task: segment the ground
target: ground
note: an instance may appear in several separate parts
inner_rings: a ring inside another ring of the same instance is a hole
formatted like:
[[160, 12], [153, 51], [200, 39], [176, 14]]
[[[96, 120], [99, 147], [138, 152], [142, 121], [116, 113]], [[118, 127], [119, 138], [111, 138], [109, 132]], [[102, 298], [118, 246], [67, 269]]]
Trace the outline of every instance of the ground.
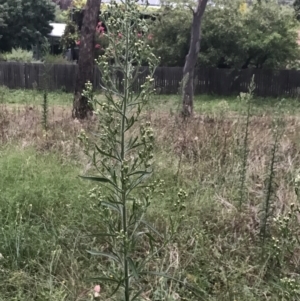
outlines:
[[[299, 172], [300, 153], [300, 103], [298, 99], [288, 99], [281, 102], [276, 99], [254, 99], [247, 127], [247, 104], [238, 97], [197, 96], [195, 102], [195, 116], [185, 124], [177, 115], [181, 97], [175, 95], [167, 96], [157, 95], [144, 111], [143, 118], [151, 122], [155, 133], [155, 167], [154, 178], [165, 180], [166, 193], [153, 201], [147, 218], [162, 232], [170, 227], [169, 220], [178, 190], [182, 187], [188, 194], [183, 221], [172, 242], [157, 260], [157, 270], [162, 265], [169, 268], [171, 275], [195, 288], [196, 296], [183, 286], [172, 280], [153, 278], [149, 282], [141, 300], [200, 300], [215, 301], [300, 300], [299, 262], [297, 177]], [[108, 265], [96, 257], [88, 255], [87, 250], [98, 247], [101, 242], [96, 233], [101, 226], [97, 201], [90, 193], [95, 185], [78, 178], [88, 170], [89, 162], [77, 138], [82, 128], [89, 132], [95, 129], [94, 121], [80, 122], [71, 118], [72, 95], [61, 92], [50, 93], [48, 98], [47, 131], [42, 107], [43, 95], [37, 91], [16, 91], [0, 88], [0, 293], [0, 301], [27, 300], [74, 300], [78, 301], [91, 300], [92, 288], [97, 284], [101, 285], [100, 300], [115, 300], [106, 298], [111, 289], [108, 284], [94, 279]], [[262, 232], [267, 204], [270, 204], [267, 218], [266, 235]]]

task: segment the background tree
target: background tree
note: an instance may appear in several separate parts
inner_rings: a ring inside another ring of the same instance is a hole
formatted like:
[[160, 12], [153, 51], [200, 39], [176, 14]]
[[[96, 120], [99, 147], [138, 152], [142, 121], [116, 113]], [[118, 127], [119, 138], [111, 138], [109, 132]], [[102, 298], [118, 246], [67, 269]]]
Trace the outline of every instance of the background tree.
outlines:
[[259, 68], [284, 68], [290, 63], [299, 58], [299, 49], [297, 42], [296, 22], [291, 8], [278, 5], [275, 1], [257, 3], [250, 6], [243, 12], [240, 8], [241, 1], [219, 1], [217, 6], [208, 8], [203, 22], [202, 50], [199, 57], [200, 64], [210, 66], [225, 68], [246, 68], [250, 67]]
[[[233, 0], [229, 1], [216, 0], [214, 6], [208, 4], [203, 19], [202, 27], [201, 50], [199, 54], [198, 61], [200, 66], [224, 68], [285, 68], [294, 64], [299, 59], [299, 48], [297, 44], [297, 25], [292, 8], [288, 6], [279, 6], [276, 1], [268, 2], [262, 1], [261, 5], [245, 5], [244, 1]], [[191, 15], [187, 10], [172, 8], [164, 9], [160, 11], [161, 16], [154, 23], [152, 28], [154, 49], [156, 55], [161, 57], [161, 66], [184, 66], [185, 53], [187, 53], [189, 45]], [[176, 32], [178, 32], [178, 40], [176, 40]], [[169, 57], [168, 53], [172, 53]]]
[[101, 0], [88, 0], [85, 9], [81, 31], [80, 45], [79, 48], [78, 71], [76, 82], [73, 105], [73, 114], [72, 114], [74, 118], [83, 119], [87, 117], [92, 110], [90, 106], [86, 97], [82, 95], [85, 88], [85, 84], [89, 81], [92, 82], [93, 78], [94, 62], [95, 40], [95, 29], [97, 25], [100, 10]]
[[244, 44], [247, 39], [248, 34], [243, 21], [245, 8], [240, 1], [233, 1], [235, 0], [226, 3], [218, 2], [216, 6], [208, 6], [203, 22], [202, 29], [202, 50], [199, 56], [199, 63], [203, 66], [211, 66], [225, 68], [236, 66], [242, 67], [247, 59]]
[[202, 19], [208, 0], [198, 0], [196, 9], [194, 9], [190, 6], [189, 6], [192, 11], [192, 16], [193, 16], [191, 28], [190, 40], [189, 51], [187, 55], [185, 60], [185, 64], [183, 70], [183, 84], [182, 91], [183, 115], [188, 116], [193, 113], [193, 108], [194, 86], [194, 73], [195, 67], [197, 62], [200, 49], [201, 31], [201, 27]]
[[151, 42], [154, 47], [154, 51], [156, 56], [161, 58], [160, 65], [163, 66], [183, 66], [185, 62], [185, 57], [189, 50], [190, 32], [191, 25], [192, 21], [192, 16], [190, 11], [186, 9], [182, 9], [181, 7], [172, 9], [168, 5], [159, 11], [159, 15], [155, 21], [151, 25], [151, 30], [153, 33], [153, 38]]
[[293, 4], [293, 5], [296, 15], [297, 20], [300, 20], [300, 2], [299, 0], [295, 0]]
[[68, 14], [68, 10], [63, 10], [57, 5], [55, 5], [55, 17], [54, 22], [59, 23], [64, 23], [68, 22], [69, 17]]
[[71, 6], [72, 2], [72, 0], [51, 0], [55, 3], [61, 8], [59, 9], [66, 10]]
[[[3, 28], [7, 26], [5, 23], [6, 15], [7, 8], [7, 4], [0, 4], [0, 31], [1, 29], [0, 33], [2, 32]], [[0, 34], [0, 39], [2, 38], [2, 34]]]
[[[9, 51], [13, 48], [19, 47], [25, 49], [29, 49], [38, 44], [50, 33], [52, 29], [48, 22], [55, 20], [55, 7], [53, 3], [46, 0], [0, 0], [0, 18], [2, 18], [2, 24], [6, 24], [6, 26], [1, 28], [1, 34], [2, 36], [0, 46], [0, 51]], [[6, 7], [6, 13], [1, 17], [1, 7]]]

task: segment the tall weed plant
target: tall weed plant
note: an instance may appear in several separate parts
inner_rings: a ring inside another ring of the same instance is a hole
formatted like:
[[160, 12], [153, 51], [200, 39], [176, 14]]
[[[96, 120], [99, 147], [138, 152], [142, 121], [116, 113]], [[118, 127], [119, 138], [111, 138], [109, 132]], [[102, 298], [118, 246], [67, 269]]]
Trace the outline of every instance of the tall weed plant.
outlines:
[[276, 202], [276, 198], [277, 182], [276, 184], [277, 174], [276, 169], [278, 161], [278, 155], [281, 137], [282, 137], [285, 129], [284, 121], [281, 110], [282, 102], [280, 102], [275, 113], [272, 126], [273, 138], [273, 142], [270, 151], [270, 158], [267, 167], [267, 174], [265, 178], [265, 198], [262, 205], [261, 220], [261, 226], [260, 233], [262, 238], [263, 244], [270, 235], [270, 224], [274, 216], [274, 211]]
[[[99, 122], [99, 130], [95, 137], [96, 142], [92, 144], [86, 134], [82, 132], [80, 138], [86, 148], [86, 153], [90, 155], [94, 174], [82, 177], [100, 184], [91, 192], [91, 196], [99, 200], [99, 217], [102, 222], [102, 231], [99, 235], [103, 238], [102, 248], [88, 251], [91, 255], [100, 256], [106, 261], [106, 265], [102, 262], [102, 271], [97, 279], [101, 284], [106, 284], [111, 288], [105, 291], [111, 293], [111, 300], [122, 300], [127, 301], [142, 300], [141, 296], [145, 294], [149, 275], [167, 277], [162, 271], [161, 267], [157, 268], [157, 262], [171, 238], [177, 223], [173, 223], [174, 227], [169, 231], [161, 234], [150, 224], [146, 220], [146, 213], [154, 196], [158, 193], [163, 193], [163, 180], [149, 181], [153, 170], [154, 157], [153, 153], [154, 133], [149, 121], [143, 121], [142, 111], [153, 93], [153, 76], [158, 60], [154, 55], [148, 43], [148, 36], [149, 28], [146, 20], [140, 19], [140, 10], [135, 0], [127, 0], [121, 4], [113, 3], [104, 14], [105, 23], [107, 27], [107, 33], [101, 32], [109, 39], [109, 45], [104, 55], [98, 58], [97, 62], [102, 74], [102, 87], [105, 97], [105, 102], [94, 96], [91, 83], [87, 83], [84, 94], [89, 98]], [[145, 81], [136, 92], [133, 88], [136, 80], [141, 72], [145, 72]], [[179, 211], [184, 208], [182, 204], [186, 195], [184, 191], [179, 191], [178, 196]], [[148, 65], [148, 71], [142, 71], [140, 67], [145, 60]], [[100, 292], [100, 286], [95, 286], [95, 294], [98, 298]]]
[[42, 112], [42, 126], [45, 133], [48, 131], [48, 115], [49, 109], [48, 98], [48, 94], [47, 90], [45, 90], [43, 95]]
[[244, 126], [244, 130], [243, 134], [244, 134], [242, 145], [240, 150], [241, 162], [240, 177], [239, 200], [239, 209], [241, 210], [242, 206], [246, 201], [246, 195], [247, 193], [246, 188], [247, 172], [249, 152], [249, 130], [251, 114], [252, 103], [253, 95], [255, 89], [255, 85], [254, 76], [253, 76], [251, 81], [249, 87], [248, 93], [241, 93], [240, 95], [240, 99], [245, 105], [247, 109], [246, 112], [246, 120]]

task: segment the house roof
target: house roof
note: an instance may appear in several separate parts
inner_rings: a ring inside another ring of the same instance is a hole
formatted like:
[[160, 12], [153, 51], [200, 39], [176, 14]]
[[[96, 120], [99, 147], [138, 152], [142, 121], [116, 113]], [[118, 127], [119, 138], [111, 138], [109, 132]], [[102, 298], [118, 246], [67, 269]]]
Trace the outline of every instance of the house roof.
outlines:
[[57, 37], [59, 38], [63, 36], [66, 26], [66, 24], [64, 23], [50, 23], [50, 27], [51, 26], [53, 27], [52, 32], [48, 35], [51, 37]]

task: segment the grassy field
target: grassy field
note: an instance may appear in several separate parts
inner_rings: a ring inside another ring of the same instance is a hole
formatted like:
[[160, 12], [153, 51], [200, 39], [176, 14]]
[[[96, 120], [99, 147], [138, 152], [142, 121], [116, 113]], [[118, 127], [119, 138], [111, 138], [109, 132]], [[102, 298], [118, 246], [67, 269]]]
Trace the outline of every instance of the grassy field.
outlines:
[[[233, 96], [221, 97], [209, 95], [195, 95], [195, 112], [203, 114], [211, 114], [218, 113], [226, 108], [224, 108], [224, 100], [230, 112], [239, 112], [244, 109], [244, 105], [237, 96]], [[11, 107], [20, 105], [37, 106], [41, 106], [43, 99], [43, 93], [37, 90], [25, 91], [27, 90], [9, 90], [8, 88], [0, 86], [0, 104], [6, 104], [11, 106]], [[169, 113], [172, 112], [176, 112], [180, 106], [180, 97], [177, 95], [154, 95], [150, 108], [158, 110], [163, 110]], [[283, 99], [267, 98], [254, 98], [252, 111], [257, 115], [266, 115], [273, 112], [275, 107]], [[48, 99], [50, 106], [71, 106], [73, 99], [71, 94], [58, 91], [59, 92], [51, 92], [48, 97]], [[285, 100], [284, 108], [285, 113], [291, 115], [297, 115], [300, 111], [300, 103], [299, 99], [291, 99], [293, 98]]]
[[[298, 198], [298, 176], [300, 172], [300, 102], [296, 99], [285, 100], [278, 109], [279, 99], [255, 99], [249, 115], [245, 103], [236, 97], [225, 98], [209, 96], [197, 96], [195, 103], [195, 116], [185, 124], [178, 116], [179, 96], [156, 96], [143, 115], [143, 119], [151, 121], [155, 134], [155, 179], [164, 179], [166, 192], [153, 201], [147, 218], [162, 232], [170, 227], [168, 216], [172, 215], [174, 200], [180, 187], [188, 192], [184, 219], [173, 240], [155, 262], [153, 268], [159, 270], [161, 266], [168, 268], [172, 277], [185, 281], [199, 291], [197, 297], [176, 281], [157, 277], [148, 282], [141, 301], [177, 300], [236, 301], [278, 300], [283, 301], [300, 300], [300, 260]], [[85, 301], [94, 299], [91, 294], [95, 284], [100, 284], [102, 288], [100, 300], [123, 300], [107, 298], [112, 288], [106, 283], [94, 279], [104, 269], [109, 269], [108, 263], [88, 254], [86, 250], [101, 248], [101, 239], [97, 234], [101, 226], [101, 216], [98, 209], [98, 200], [92, 192], [95, 185], [81, 179], [77, 175], [85, 174], [89, 167], [89, 162], [77, 137], [82, 129], [90, 132], [96, 128], [92, 120], [81, 123], [71, 118], [72, 95], [60, 92], [49, 94], [49, 107], [47, 115], [48, 132], [43, 129], [42, 94], [37, 91], [16, 91], [0, 88], [0, 301], [53, 301], [67, 300]], [[261, 231], [266, 224], [266, 232]]]

